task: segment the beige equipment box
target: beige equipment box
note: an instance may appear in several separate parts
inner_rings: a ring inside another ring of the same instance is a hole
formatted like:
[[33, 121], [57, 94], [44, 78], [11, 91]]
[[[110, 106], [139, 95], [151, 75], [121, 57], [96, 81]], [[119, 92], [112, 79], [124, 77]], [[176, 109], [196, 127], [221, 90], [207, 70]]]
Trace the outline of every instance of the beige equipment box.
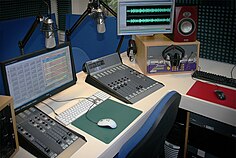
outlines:
[[2, 157], [3, 155], [4, 158], [13, 157], [19, 149], [18, 137], [17, 133], [15, 115], [13, 103], [13, 98], [9, 96], [1, 96], [0, 94], [0, 142], [0, 157]]
[[137, 48], [137, 53], [135, 58], [137, 63], [144, 74], [157, 74], [176, 73], [191, 72], [197, 69], [198, 65], [199, 56], [200, 42], [197, 41], [193, 42], [174, 42], [164, 35], [155, 35], [153, 36], [135, 36], [135, 40]]

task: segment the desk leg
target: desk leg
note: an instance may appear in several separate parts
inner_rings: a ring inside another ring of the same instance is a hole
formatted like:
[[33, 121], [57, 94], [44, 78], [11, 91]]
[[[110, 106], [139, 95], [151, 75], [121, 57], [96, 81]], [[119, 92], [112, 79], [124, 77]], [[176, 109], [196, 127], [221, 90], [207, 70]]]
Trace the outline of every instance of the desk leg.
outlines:
[[184, 151], [184, 158], [187, 158], [187, 153], [188, 139], [189, 125], [190, 116], [190, 112], [187, 112], [186, 123], [185, 134], [185, 138]]

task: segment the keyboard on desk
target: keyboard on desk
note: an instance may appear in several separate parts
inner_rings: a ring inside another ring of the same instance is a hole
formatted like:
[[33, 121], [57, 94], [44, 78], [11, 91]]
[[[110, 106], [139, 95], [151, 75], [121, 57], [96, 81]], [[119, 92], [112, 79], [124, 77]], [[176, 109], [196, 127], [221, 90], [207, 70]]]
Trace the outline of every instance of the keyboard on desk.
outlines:
[[197, 71], [199, 70], [195, 71], [192, 75], [193, 78], [199, 79], [207, 81], [214, 83], [215, 83], [228, 86], [231, 87], [236, 88], [236, 79], [232, 78], [229, 78], [225, 76], [219, 75], [212, 73], [201, 71]]
[[78, 103], [72, 106], [72, 107], [57, 115], [56, 118], [58, 120], [65, 125], [67, 125], [71, 123], [78, 118], [84, 114], [90, 109], [94, 108], [95, 107], [110, 97], [111, 96], [102, 91], [98, 91], [98, 92], [89, 97], [88, 98], [78, 102]]

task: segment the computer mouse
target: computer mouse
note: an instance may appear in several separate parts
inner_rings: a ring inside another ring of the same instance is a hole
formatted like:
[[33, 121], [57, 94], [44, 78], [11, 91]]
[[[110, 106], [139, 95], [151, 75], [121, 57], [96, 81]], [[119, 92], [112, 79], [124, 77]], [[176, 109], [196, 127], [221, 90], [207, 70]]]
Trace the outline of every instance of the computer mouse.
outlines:
[[116, 122], [112, 119], [108, 118], [104, 118], [104, 119], [99, 120], [97, 123], [98, 126], [103, 127], [108, 127], [113, 129], [117, 127], [117, 126]]
[[226, 97], [223, 91], [219, 90], [216, 90], [214, 91], [218, 99], [223, 100], [227, 99], [226, 98]]

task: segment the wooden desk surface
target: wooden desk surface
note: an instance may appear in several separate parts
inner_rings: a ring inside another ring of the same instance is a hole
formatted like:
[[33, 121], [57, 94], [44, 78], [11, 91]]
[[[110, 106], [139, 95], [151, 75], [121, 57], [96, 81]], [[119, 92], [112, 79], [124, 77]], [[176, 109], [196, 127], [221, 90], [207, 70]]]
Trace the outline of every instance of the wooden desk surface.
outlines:
[[[148, 96], [136, 103], [132, 105], [127, 104], [127, 106], [131, 106], [140, 110], [144, 112], [132, 123], [114, 139], [110, 144], [106, 144], [88, 134], [77, 128], [72, 125], [66, 126], [86, 137], [87, 143], [75, 153], [73, 154], [72, 158], [88, 158], [103, 157], [105, 158], [112, 157], [116, 154], [127, 139], [128, 139], [135, 133], [145, 120], [152, 110], [153, 106], [157, 102], [169, 91], [174, 90], [178, 91], [183, 96], [181, 102], [180, 107], [187, 110], [219, 121], [236, 127], [236, 110], [212, 103], [208, 102], [198, 99], [187, 96], [186, 94], [189, 89], [195, 82], [191, 77], [191, 73], [185, 73], [181, 74], [151, 75], [150, 77], [161, 82], [165, 84], [165, 86], [159, 90]], [[78, 79], [77, 84], [52, 97], [59, 100], [67, 99], [77, 97], [86, 97], [90, 96], [99, 90], [90, 85], [85, 82], [86, 74], [82, 72], [77, 74]], [[230, 73], [233, 66], [229, 64], [212, 61], [204, 59], [200, 59], [199, 64], [202, 70], [223, 75], [230, 77]], [[55, 109], [57, 113], [61, 112], [72, 106], [74, 103], [78, 102], [78, 100], [67, 103], [60, 103], [47, 99], [45, 102]], [[128, 59], [125, 52], [122, 55], [123, 63], [139, 71], [140, 71], [139, 67], [135, 63], [131, 63]], [[38, 107], [53, 118], [55, 118], [54, 114], [49, 108], [42, 104], [39, 104]], [[21, 148], [20, 151], [13, 157], [22, 157], [26, 158], [29, 157], [33, 157], [29, 153]], [[233, 76], [236, 77], [236, 69], [233, 73]], [[120, 102], [117, 98], [111, 97], [113, 99]]]

